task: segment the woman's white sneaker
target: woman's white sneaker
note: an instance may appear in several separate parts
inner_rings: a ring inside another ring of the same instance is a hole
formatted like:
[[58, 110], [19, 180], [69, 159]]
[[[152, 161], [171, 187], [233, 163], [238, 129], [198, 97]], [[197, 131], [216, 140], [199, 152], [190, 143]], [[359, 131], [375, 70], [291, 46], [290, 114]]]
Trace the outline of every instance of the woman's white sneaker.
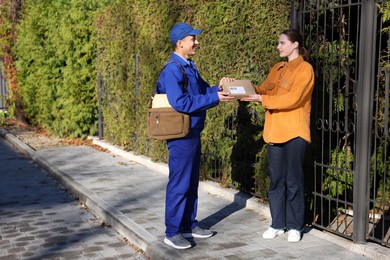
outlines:
[[271, 227], [263, 233], [263, 238], [266, 239], [272, 239], [278, 236], [279, 235], [281, 235], [285, 233], [285, 230], [283, 229], [275, 229]]
[[299, 242], [301, 239], [301, 232], [297, 230], [293, 229], [292, 229], [288, 231], [288, 242]]

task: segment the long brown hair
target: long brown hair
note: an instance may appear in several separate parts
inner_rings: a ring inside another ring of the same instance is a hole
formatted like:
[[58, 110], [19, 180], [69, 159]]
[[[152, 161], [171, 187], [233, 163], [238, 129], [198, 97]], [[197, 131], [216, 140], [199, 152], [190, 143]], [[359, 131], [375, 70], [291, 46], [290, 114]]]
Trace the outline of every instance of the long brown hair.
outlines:
[[306, 48], [303, 47], [303, 38], [301, 34], [295, 29], [287, 29], [280, 33], [286, 35], [290, 42], [291, 41], [292, 43], [297, 42], [298, 42], [299, 48], [299, 54], [303, 57], [305, 61], [310, 62], [310, 55]]

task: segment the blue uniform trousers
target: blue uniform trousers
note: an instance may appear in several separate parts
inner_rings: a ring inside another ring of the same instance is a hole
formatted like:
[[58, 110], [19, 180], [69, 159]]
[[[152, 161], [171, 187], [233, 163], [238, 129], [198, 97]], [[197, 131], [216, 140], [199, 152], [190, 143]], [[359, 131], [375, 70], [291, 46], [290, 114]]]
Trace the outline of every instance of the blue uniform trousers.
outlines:
[[171, 237], [185, 231], [189, 231], [197, 226], [198, 224], [196, 220], [198, 199], [198, 192], [200, 168], [201, 147], [200, 132], [195, 131], [191, 131], [188, 137], [178, 139], [170, 140], [167, 142], [169, 153], [169, 158], [168, 162], [169, 170], [169, 180], [167, 185], [166, 194], [165, 220], [166, 230], [166, 236]]
[[268, 192], [268, 196], [272, 221], [271, 227], [278, 229], [295, 229], [301, 231], [304, 225], [304, 213], [305, 209], [304, 192], [304, 180], [303, 165], [307, 142], [303, 139], [299, 137], [282, 144], [268, 145], [268, 154], [270, 181], [270, 187]]

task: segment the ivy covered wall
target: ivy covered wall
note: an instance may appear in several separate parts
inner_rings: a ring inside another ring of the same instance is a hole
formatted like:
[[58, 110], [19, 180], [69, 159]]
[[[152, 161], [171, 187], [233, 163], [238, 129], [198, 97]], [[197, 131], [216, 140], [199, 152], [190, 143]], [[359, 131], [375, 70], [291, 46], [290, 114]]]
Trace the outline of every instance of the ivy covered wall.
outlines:
[[[201, 46], [193, 58], [203, 78], [212, 85], [216, 85], [223, 76], [251, 79], [254, 83], [261, 83], [274, 63], [279, 59], [276, 49], [276, 42], [281, 31], [289, 27], [289, 18], [290, 6], [289, 1], [273, 0], [243, 1], [230, 0], [220, 1], [150, 1], [120, 0], [105, 9], [96, 19], [98, 53], [98, 71], [103, 83], [100, 87], [102, 95], [102, 106], [104, 121], [104, 137], [110, 142], [120, 145], [125, 149], [149, 156], [155, 160], [166, 161], [167, 153], [165, 142], [150, 140], [147, 135], [147, 103], [155, 86], [160, 70], [171, 55], [173, 47], [169, 40], [169, 32], [173, 25], [180, 22], [187, 22], [195, 28], [204, 29], [197, 38]], [[256, 183], [262, 189], [250, 191], [264, 195], [268, 187], [265, 169], [266, 152], [262, 139], [263, 112], [260, 105], [236, 101], [222, 103], [217, 107], [208, 111], [206, 126], [202, 136], [203, 152], [202, 173], [209, 176], [214, 176], [225, 184], [241, 188], [244, 182]]]

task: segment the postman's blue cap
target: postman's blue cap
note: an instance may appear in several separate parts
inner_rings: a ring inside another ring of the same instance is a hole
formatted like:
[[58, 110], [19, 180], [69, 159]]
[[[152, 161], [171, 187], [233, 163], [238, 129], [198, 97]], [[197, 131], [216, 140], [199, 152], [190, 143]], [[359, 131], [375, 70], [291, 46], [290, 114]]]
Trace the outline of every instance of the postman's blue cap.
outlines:
[[180, 24], [176, 24], [172, 29], [170, 33], [170, 39], [173, 44], [176, 44], [178, 40], [180, 40], [190, 35], [197, 35], [201, 33], [203, 31], [201, 30], [196, 30], [186, 23], [178, 23]]

